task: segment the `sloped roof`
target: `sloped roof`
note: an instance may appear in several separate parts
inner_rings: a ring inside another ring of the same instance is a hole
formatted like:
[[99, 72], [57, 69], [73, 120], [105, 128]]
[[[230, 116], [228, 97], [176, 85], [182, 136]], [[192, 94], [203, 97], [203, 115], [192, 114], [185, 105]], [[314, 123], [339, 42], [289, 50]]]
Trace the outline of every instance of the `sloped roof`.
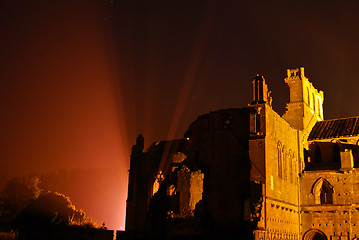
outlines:
[[358, 117], [354, 117], [328, 120], [317, 122], [313, 128], [308, 138], [309, 142], [311, 140], [330, 139], [342, 137], [344, 137], [359, 136], [359, 115]]

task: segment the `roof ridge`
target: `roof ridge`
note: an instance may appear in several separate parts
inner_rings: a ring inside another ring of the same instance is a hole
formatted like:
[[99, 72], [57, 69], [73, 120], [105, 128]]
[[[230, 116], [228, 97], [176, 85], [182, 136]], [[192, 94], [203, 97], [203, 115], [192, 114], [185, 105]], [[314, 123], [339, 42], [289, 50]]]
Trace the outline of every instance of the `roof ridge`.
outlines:
[[350, 119], [355, 118], [359, 118], [359, 116], [355, 116], [351, 117], [346, 117], [338, 118], [330, 119], [319, 121], [318, 122], [332, 121], [341, 120]]

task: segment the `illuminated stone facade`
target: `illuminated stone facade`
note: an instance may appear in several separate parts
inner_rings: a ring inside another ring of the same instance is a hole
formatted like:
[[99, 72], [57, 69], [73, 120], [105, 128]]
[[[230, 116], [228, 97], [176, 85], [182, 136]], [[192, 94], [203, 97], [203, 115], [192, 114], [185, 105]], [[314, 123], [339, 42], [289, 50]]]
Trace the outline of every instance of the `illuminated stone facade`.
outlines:
[[144, 152], [144, 138], [140, 135], [132, 149], [127, 206], [126, 227], [126, 234], [129, 239], [155, 238], [164, 239], [194, 239], [216, 236], [220, 237], [237, 235], [245, 239], [353, 239], [359, 231], [359, 190], [359, 177], [356, 169], [359, 165], [359, 118], [323, 121], [323, 92], [315, 89], [304, 74], [304, 68], [288, 69], [285, 81], [289, 85], [290, 99], [286, 111], [282, 117], [273, 110], [270, 93], [263, 77], [258, 75], [253, 79], [253, 101], [246, 108], [221, 110], [203, 115], [190, 125], [183, 139], [155, 142]]

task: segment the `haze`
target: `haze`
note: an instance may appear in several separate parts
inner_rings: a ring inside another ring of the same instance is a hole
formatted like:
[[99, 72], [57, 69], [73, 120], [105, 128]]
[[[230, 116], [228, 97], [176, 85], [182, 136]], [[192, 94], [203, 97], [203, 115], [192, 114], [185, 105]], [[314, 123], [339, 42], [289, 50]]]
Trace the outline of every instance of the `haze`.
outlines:
[[75, 205], [83, 209], [99, 223], [105, 222], [110, 229], [124, 228], [125, 207], [130, 150], [138, 134], [144, 134], [146, 147], [154, 141], [183, 137], [188, 125], [200, 115], [223, 108], [240, 107], [246, 106], [251, 100], [250, 84], [255, 74], [263, 74], [272, 93], [274, 109], [282, 113], [286, 107], [276, 103], [288, 101], [287, 87], [283, 80], [287, 69], [304, 66], [306, 75], [316, 88], [324, 91], [324, 114], [326, 119], [359, 115], [359, 104], [356, 100], [359, 31], [359, 4], [355, 1], [328, 1], [324, 4], [311, 1], [212, 1], [107, 1], [103, 0], [51, 1], [1, 1], [0, 28], [1, 33], [0, 76], [1, 81], [0, 96], [1, 117], [0, 154], [1, 163], [0, 174], [1, 187], [10, 177], [34, 173], [45, 174], [62, 170], [69, 171], [93, 171], [93, 175], [84, 177], [61, 188], [69, 195]]

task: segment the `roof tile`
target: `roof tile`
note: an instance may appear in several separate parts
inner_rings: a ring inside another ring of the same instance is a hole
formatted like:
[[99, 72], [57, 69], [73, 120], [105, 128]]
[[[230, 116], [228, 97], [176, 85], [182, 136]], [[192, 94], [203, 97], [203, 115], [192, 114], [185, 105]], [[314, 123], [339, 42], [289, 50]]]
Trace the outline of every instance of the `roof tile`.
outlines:
[[358, 117], [354, 117], [328, 120], [317, 122], [309, 135], [308, 140], [330, 139], [340, 137], [346, 137], [355, 136], [359, 135], [359, 115]]

